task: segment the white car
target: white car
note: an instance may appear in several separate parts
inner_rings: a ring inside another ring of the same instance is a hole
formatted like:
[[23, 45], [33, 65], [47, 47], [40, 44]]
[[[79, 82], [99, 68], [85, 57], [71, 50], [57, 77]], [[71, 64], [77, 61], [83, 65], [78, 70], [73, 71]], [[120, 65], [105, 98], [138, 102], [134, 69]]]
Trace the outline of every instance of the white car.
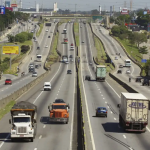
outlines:
[[31, 33], [35, 32], [33, 31], [32, 29]]
[[65, 64], [69, 64], [69, 62], [67, 61], [65, 61]]
[[37, 72], [33, 72], [32, 77], [37, 77]]
[[127, 69], [126, 74], [130, 74], [131, 72], [132, 71], [128, 70]]
[[34, 41], [37, 42], [36, 38]]
[[51, 88], [51, 83], [49, 82], [45, 82], [43, 88], [44, 86], [44, 91], [45, 91], [49, 90], [50, 92]]
[[118, 57], [115, 57], [115, 60], [118, 60]]
[[70, 46], [70, 50], [74, 50], [74, 46]]
[[45, 48], [48, 48], [48, 45], [46, 45]]
[[48, 32], [48, 30], [45, 31]]

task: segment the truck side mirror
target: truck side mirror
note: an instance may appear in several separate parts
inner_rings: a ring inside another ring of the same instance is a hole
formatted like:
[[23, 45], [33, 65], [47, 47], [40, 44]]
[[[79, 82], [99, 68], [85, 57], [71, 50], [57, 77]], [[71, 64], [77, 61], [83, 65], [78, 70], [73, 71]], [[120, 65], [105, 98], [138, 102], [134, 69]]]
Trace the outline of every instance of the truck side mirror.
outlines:
[[117, 104], [117, 107], [120, 108], [120, 104]]
[[11, 119], [9, 119], [9, 124], [11, 124]]

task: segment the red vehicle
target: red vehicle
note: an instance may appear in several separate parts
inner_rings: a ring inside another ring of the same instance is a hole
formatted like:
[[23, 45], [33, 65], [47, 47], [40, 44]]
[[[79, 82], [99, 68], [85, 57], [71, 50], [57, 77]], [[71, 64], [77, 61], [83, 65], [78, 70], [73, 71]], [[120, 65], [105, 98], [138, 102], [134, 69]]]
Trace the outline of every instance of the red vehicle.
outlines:
[[73, 43], [71, 43], [71, 46], [73, 46]]
[[12, 84], [12, 80], [10, 79], [6, 79], [5, 81], [5, 85], [8, 84]]
[[68, 43], [68, 39], [66, 37], [64, 40], [65, 45], [66, 44]]

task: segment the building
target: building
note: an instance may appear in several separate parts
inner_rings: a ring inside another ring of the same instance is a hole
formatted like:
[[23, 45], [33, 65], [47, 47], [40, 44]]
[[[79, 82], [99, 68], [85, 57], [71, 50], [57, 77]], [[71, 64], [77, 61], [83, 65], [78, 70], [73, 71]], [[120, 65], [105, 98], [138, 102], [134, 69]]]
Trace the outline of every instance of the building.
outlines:
[[10, 1], [5, 1], [5, 7], [10, 7]]
[[36, 12], [39, 12], [39, 4], [36, 4]]
[[58, 11], [57, 5], [57, 1], [56, 3], [55, 1], [53, 11], [56, 12]]

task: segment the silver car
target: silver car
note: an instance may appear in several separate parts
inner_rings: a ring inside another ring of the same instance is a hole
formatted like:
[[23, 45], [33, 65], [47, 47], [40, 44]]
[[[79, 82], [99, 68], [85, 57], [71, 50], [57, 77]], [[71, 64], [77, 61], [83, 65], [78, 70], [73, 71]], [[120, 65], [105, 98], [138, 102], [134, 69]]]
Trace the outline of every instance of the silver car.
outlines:
[[37, 77], [37, 72], [33, 72], [32, 77]]

